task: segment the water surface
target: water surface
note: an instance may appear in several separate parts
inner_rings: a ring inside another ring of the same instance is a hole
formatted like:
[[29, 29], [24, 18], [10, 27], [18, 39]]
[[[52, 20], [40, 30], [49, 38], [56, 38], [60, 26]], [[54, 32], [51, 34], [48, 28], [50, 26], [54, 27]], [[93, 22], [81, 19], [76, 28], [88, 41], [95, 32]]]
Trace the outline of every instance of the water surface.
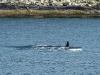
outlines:
[[[99, 47], [100, 41], [100, 19], [92, 19], [94, 18], [88, 19], [75, 18], [65, 19], [67, 18], [62, 19], [58, 18], [53, 19], [47, 18], [49, 19], [42, 19], [24, 18], [0, 18], [0, 75], [99, 75], [100, 73], [100, 45]], [[46, 48], [42, 49], [44, 48], [39, 49], [39, 48], [34, 49], [33, 46], [36, 45], [44, 45], [61, 46], [65, 46], [66, 42], [67, 41], [71, 42], [70, 43], [70, 46], [78, 47], [82, 47], [82, 51], [74, 51], [66, 50], [62, 48], [58, 49], [58, 48], [50, 48], [48, 49]]]

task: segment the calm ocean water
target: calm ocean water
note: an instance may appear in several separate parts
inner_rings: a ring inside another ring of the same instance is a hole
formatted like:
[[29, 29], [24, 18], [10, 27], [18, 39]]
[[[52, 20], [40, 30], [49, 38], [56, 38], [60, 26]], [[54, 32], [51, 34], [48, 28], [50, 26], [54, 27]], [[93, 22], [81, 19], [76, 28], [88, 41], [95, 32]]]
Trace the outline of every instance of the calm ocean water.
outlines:
[[[0, 18], [0, 75], [100, 75], [100, 20], [99, 18], [95, 19], [91, 18], [92, 19], [73, 18], [66, 18], [62, 19], [58, 18], [39, 19], [27, 18]], [[62, 48], [48, 48], [50, 49], [44, 48], [34, 48], [36, 49], [32, 48], [37, 45], [42, 45], [42, 46], [46, 45], [59, 46], [65, 46], [66, 42], [67, 41], [71, 42], [70, 43], [70, 46], [78, 47], [82, 47], [82, 51], [74, 51], [66, 50]]]

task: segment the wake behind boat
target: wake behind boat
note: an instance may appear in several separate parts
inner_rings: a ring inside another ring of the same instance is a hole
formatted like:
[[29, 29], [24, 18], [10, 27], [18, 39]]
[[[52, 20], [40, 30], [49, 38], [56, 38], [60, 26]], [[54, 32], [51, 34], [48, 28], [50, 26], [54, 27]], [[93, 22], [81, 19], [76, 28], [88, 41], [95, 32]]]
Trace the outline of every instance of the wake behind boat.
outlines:
[[53, 49], [62, 50], [62, 49], [66, 50], [75, 51], [73, 52], [78, 51], [82, 51], [82, 47], [71, 47], [70, 48], [69, 43], [68, 40], [65, 46], [58, 46], [46, 45], [36, 45], [35, 44], [34, 49]]
[[37, 45], [33, 45], [19, 46], [6, 46], [8, 47], [17, 48], [15, 49], [24, 50], [31, 50], [29, 49], [38, 50], [48, 50], [46, 49], [55, 50], [64, 50], [75, 51], [73, 52], [78, 51], [82, 51], [82, 47], [71, 47], [69, 46], [69, 42], [67, 42], [65, 46], [59, 46], [45, 45], [39, 45], [35, 44]]
[[58, 46], [46, 45], [36, 45], [36, 48], [47, 49], [63, 49], [72, 51], [76, 52], [74, 51], [82, 51], [82, 47], [71, 47], [70, 48], [69, 43], [68, 40], [65, 46]]

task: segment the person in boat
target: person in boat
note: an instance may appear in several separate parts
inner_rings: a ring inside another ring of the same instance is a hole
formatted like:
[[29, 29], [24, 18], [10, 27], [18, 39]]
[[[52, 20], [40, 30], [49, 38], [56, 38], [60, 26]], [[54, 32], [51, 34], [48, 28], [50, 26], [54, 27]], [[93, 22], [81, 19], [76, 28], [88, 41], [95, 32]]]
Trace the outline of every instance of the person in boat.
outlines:
[[69, 47], [69, 43], [68, 40], [65, 47]]

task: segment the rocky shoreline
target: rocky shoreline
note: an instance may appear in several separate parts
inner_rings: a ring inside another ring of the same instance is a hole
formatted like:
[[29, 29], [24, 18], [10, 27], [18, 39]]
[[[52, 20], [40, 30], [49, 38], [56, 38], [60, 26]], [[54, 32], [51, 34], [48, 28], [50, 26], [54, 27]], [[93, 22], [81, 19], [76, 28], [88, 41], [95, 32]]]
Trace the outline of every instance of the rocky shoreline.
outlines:
[[3, 18], [7, 17], [8, 18], [100, 18], [100, 10], [20, 10], [16, 9], [14, 10], [0, 10], [0, 17]]
[[50, 5], [46, 6], [42, 4], [43, 5], [31, 4], [18, 4], [14, 3], [16, 4], [10, 3], [1, 3], [0, 6], [0, 16], [1, 18], [6, 17], [11, 17], [18, 18], [16, 17], [21, 18], [27, 17], [31, 18], [29, 17], [34, 18], [92, 18], [90, 17], [95, 18], [100, 18], [100, 4], [95, 5], [90, 7], [91, 6], [83, 6], [77, 5], [79, 6], [71, 5], [65, 5], [67, 6], [63, 5], [64, 6], [56, 5], [56, 6], [50, 3], [48, 4]]

